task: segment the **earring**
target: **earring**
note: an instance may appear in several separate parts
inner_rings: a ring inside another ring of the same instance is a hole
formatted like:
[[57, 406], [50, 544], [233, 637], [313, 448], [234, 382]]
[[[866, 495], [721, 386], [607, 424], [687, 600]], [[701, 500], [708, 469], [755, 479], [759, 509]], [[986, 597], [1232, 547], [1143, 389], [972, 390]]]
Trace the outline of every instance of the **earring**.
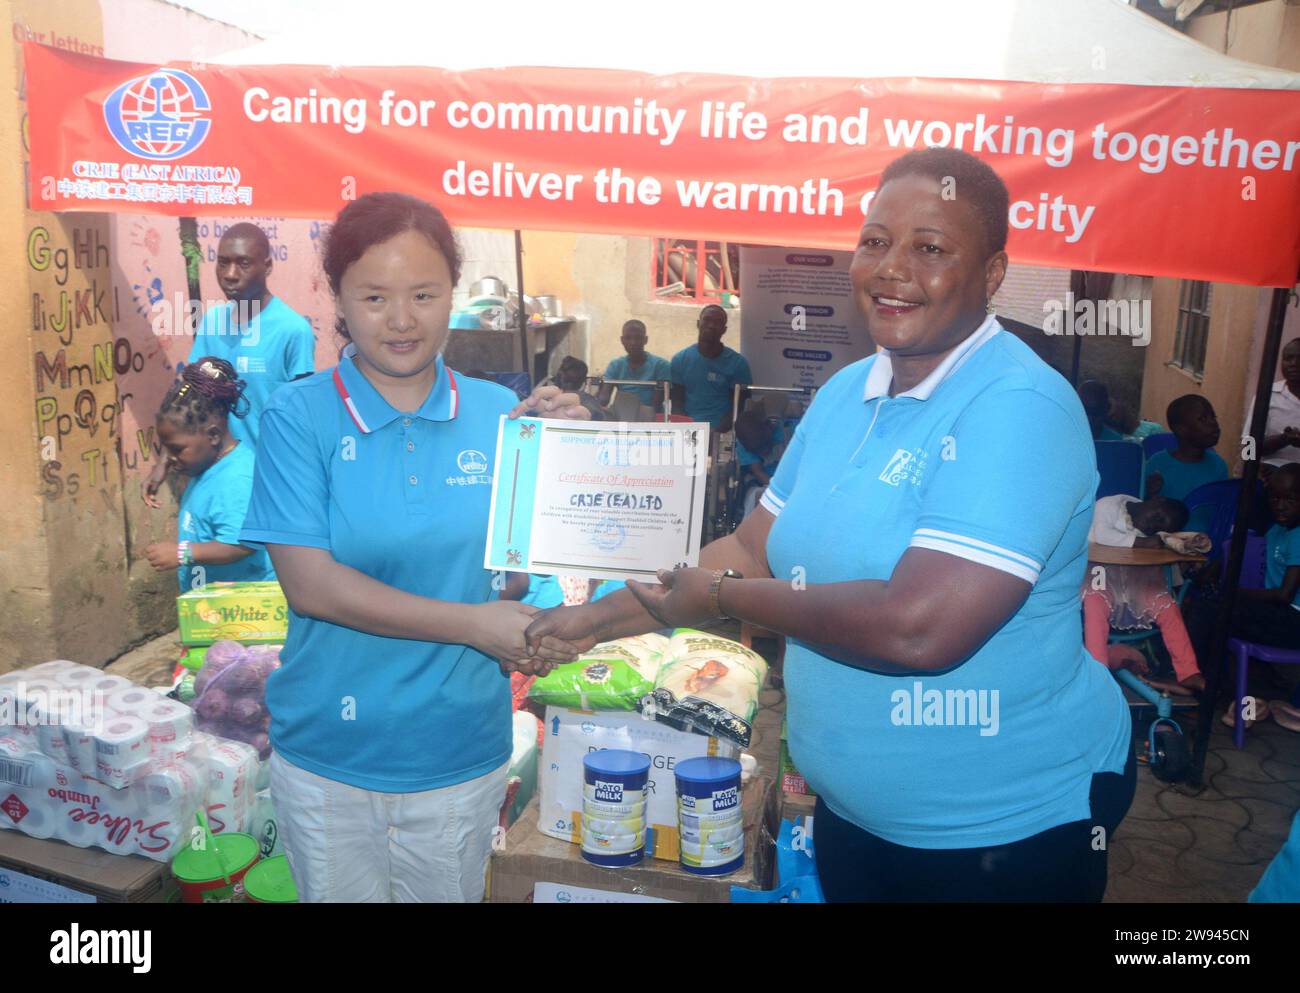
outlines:
[[995, 308], [990, 297], [986, 301], [986, 311], [989, 315], [995, 313]]

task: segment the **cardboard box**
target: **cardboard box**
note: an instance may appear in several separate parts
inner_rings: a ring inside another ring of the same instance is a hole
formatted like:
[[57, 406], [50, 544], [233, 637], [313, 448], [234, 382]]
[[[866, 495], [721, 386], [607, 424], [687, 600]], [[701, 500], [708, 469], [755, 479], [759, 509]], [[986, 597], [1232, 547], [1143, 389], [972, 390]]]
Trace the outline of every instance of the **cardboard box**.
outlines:
[[569, 902], [629, 902], [627, 896], [693, 903], [728, 903], [732, 886], [763, 890], [770, 888], [773, 874], [774, 839], [778, 821], [780, 791], [773, 780], [756, 777], [745, 786], [742, 801], [745, 837], [745, 864], [740, 870], [723, 877], [703, 877], [686, 872], [679, 863], [647, 859], [639, 866], [613, 870], [585, 862], [578, 846], [546, 836], [537, 830], [538, 804], [531, 804], [506, 836], [504, 846], [490, 857], [489, 896], [490, 903]]
[[232, 640], [247, 644], [278, 644], [284, 642], [287, 635], [289, 614], [287, 602], [277, 582], [213, 582], [200, 589], [182, 594], [177, 600], [180, 641], [187, 646], [205, 646], [221, 640]]
[[704, 756], [737, 757], [739, 747], [725, 740], [677, 730], [634, 712], [592, 712], [549, 706], [546, 711], [541, 767], [538, 830], [549, 836], [576, 845], [581, 841], [582, 788], [584, 783], [583, 756], [601, 748], [628, 749], [646, 754], [652, 762], [647, 790], [647, 826], [654, 830], [652, 858], [676, 862], [680, 853], [674, 768], [681, 759]]
[[[35, 839], [13, 831], [0, 832], [0, 902], [44, 902], [71, 899], [68, 894], [59, 894], [60, 887], [93, 897], [98, 902], [125, 903], [169, 903], [178, 900], [178, 889], [168, 864], [133, 855], [116, 855], [93, 848], [81, 848], [58, 841]], [[56, 885], [42, 886], [26, 876]]]
[[781, 787], [784, 792], [797, 795], [806, 795], [815, 798], [815, 794], [807, 784], [805, 779], [795, 766], [789, 752], [787, 734], [787, 726], [784, 718], [782, 724], [780, 746], [780, 775]]

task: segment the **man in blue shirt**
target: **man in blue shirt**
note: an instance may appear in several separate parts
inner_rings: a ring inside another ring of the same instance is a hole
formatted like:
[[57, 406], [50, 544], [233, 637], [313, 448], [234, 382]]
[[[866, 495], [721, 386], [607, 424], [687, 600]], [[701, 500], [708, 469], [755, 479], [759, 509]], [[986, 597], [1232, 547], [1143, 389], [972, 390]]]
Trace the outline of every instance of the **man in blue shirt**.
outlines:
[[736, 384], [751, 385], [753, 381], [749, 363], [738, 353], [721, 343], [727, 328], [727, 313], [720, 305], [710, 304], [703, 309], [697, 322], [699, 335], [697, 343], [679, 351], [671, 360], [672, 400], [674, 411], [683, 411], [696, 421], [707, 421], [714, 430], [725, 433], [732, 429], [733, 405], [733, 389]]
[[[648, 337], [646, 327], [642, 321], [633, 319], [626, 322], [623, 326], [620, 340], [627, 355], [617, 357], [608, 363], [604, 375], [606, 379], [633, 380], [653, 384], [646, 386], [618, 386], [619, 393], [627, 392], [636, 395], [642, 405], [652, 406], [657, 413], [663, 410], [663, 391], [654, 384], [671, 380], [671, 367], [667, 359], [646, 352]], [[609, 407], [615, 387], [611, 385], [602, 385], [599, 395], [599, 402], [602, 407]]]
[[[220, 239], [216, 267], [218, 283], [230, 303], [207, 310], [197, 330], [187, 363], [204, 356], [216, 356], [229, 361], [245, 384], [244, 396], [248, 403], [247, 415], [230, 420], [230, 432], [254, 453], [259, 439], [260, 417], [273, 393], [286, 382], [310, 375], [314, 370], [315, 338], [310, 323], [269, 290], [268, 281], [273, 265], [269, 241], [263, 229], [246, 222], [232, 225]], [[166, 476], [166, 463], [162, 460], [141, 486], [147, 501], [157, 490]]]

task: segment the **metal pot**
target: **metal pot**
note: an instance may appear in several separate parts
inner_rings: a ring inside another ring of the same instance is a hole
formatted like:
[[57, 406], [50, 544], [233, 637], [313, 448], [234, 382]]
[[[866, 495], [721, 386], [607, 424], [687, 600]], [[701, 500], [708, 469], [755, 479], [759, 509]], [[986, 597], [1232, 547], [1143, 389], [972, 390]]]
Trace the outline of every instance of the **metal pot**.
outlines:
[[468, 294], [470, 299], [475, 299], [481, 297], [498, 297], [504, 299], [510, 295], [510, 290], [505, 282], [494, 276], [487, 276], [477, 280], [469, 286]]
[[558, 297], [551, 295], [539, 295], [536, 299], [538, 305], [543, 316], [550, 318], [561, 316], [562, 312], [562, 304]]

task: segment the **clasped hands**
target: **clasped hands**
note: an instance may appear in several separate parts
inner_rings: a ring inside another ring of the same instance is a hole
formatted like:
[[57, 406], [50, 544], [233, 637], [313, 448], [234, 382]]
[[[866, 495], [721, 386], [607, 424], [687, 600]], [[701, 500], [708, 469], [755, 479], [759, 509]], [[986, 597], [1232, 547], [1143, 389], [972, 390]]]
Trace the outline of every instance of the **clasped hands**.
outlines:
[[[499, 638], [489, 645], [475, 645], [496, 659], [504, 673], [519, 672], [529, 675], [545, 676], [556, 666], [574, 660], [606, 637], [611, 617], [610, 607], [603, 601], [576, 606], [542, 609], [509, 601], [499, 601], [484, 606], [498, 608], [491, 623]], [[660, 627], [697, 626], [716, 619], [708, 595], [713, 575], [712, 571], [698, 568], [683, 568], [658, 572], [659, 584], [647, 584], [629, 580], [626, 586]]]

